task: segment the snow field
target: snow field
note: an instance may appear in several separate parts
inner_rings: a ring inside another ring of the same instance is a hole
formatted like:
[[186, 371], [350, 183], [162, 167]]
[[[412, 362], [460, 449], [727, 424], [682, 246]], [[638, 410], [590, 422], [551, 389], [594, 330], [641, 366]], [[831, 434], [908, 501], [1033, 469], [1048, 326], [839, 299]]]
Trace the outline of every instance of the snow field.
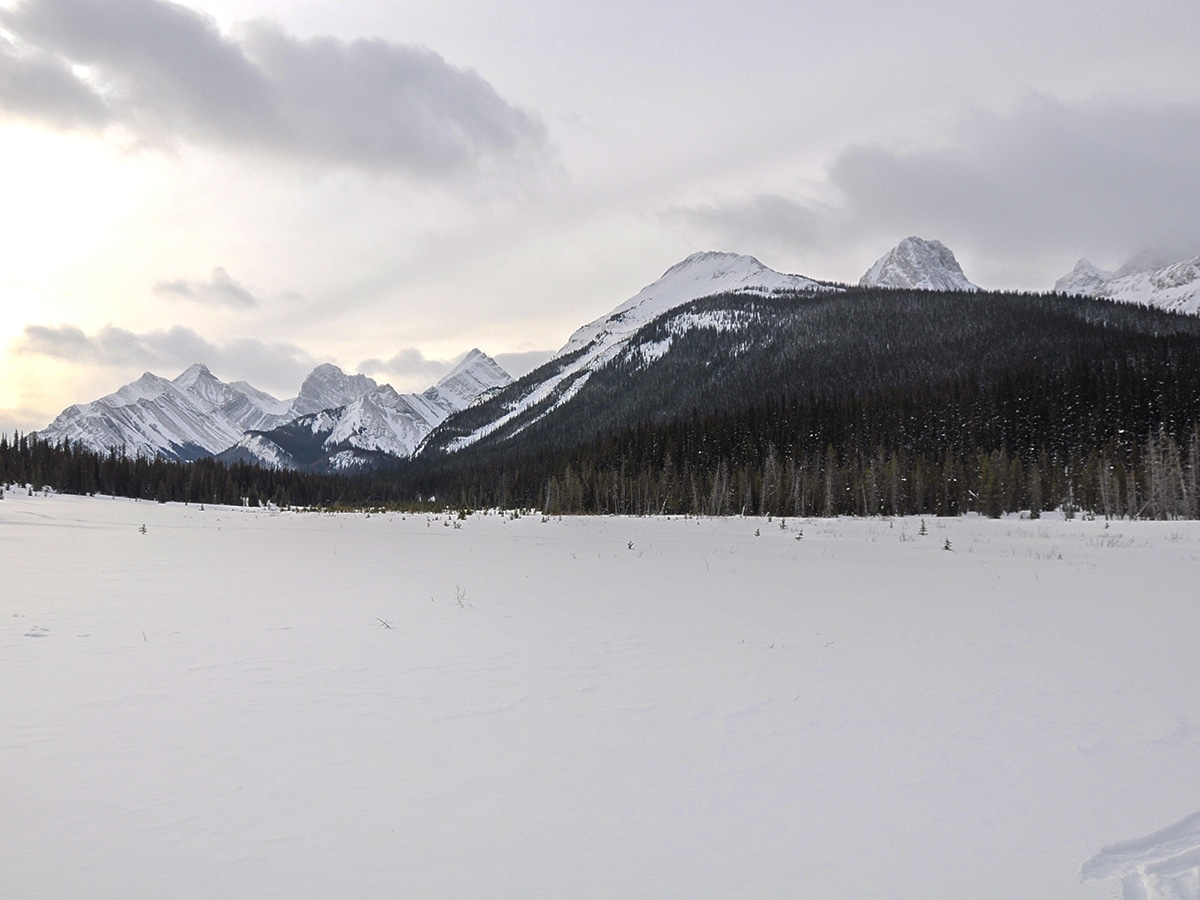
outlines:
[[644, 519], [474, 515], [455, 528], [448, 517], [284, 513], [7, 492], [0, 504], [0, 822], [0, 897], [424, 896], [577, 897], [1109, 898], [1120, 894], [1117, 880], [1079, 881], [1080, 864], [1106, 846], [1166, 827], [1200, 810], [1200, 629], [1195, 586], [1200, 568], [1200, 523], [953, 519], [881, 520]]

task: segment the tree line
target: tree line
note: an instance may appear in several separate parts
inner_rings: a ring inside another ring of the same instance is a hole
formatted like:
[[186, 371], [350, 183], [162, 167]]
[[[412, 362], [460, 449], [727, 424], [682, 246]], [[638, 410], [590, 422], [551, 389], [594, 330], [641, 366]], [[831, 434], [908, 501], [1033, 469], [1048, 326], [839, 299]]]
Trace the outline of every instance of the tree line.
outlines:
[[395, 475], [409, 496], [436, 496], [449, 506], [538, 508], [550, 513], [575, 513], [823, 516], [838, 515], [954, 515], [971, 511], [993, 516], [1027, 509], [1033, 516], [1054, 508], [1115, 517], [1200, 518], [1200, 355], [1165, 342], [1123, 357], [1077, 363], [1062, 371], [1031, 365], [985, 384], [972, 375], [908, 391], [876, 390], [839, 397], [773, 398], [741, 407], [664, 422], [646, 421], [570, 447], [481, 448], [477, 451], [414, 461]]

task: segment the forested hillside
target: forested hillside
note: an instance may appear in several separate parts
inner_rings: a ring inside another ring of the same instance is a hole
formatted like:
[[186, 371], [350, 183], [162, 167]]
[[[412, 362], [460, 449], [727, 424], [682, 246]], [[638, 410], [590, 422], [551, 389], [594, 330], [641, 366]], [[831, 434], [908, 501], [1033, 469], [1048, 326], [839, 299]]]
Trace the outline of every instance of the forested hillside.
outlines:
[[554, 513], [766, 514], [783, 516], [999, 513], [1056, 509], [1106, 516], [1200, 517], [1200, 319], [1104, 301], [1033, 295], [856, 290], [834, 296], [714, 297], [694, 302], [646, 325], [621, 352], [550, 416], [517, 418], [459, 453], [438, 452], [454, 436], [479, 427], [539, 373], [448, 420], [419, 457], [358, 476], [315, 476], [205, 460], [190, 465], [93, 453], [25, 438], [0, 439], [0, 481], [51, 485], [61, 491], [113, 493], [162, 500], [368, 506], [534, 508]]

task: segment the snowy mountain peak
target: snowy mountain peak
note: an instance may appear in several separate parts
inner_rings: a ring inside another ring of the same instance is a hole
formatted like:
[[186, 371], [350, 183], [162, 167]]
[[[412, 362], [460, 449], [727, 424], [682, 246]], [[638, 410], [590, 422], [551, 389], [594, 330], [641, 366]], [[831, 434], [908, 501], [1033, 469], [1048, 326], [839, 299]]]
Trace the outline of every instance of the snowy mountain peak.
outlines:
[[661, 277], [610, 312], [577, 330], [544, 369], [547, 374], [506, 406], [506, 411], [498, 418], [450, 442], [448, 448], [456, 451], [509, 424], [536, 407], [540, 419], [569, 401], [594, 373], [614, 359], [628, 344], [638, 330], [664, 314], [693, 301], [720, 294], [735, 293], [764, 296], [784, 292], [812, 292], [838, 290], [835, 286], [821, 283], [807, 277], [776, 272], [753, 257], [733, 253], [712, 251], [693, 254], [667, 269]]
[[[410, 457], [433, 429], [454, 413], [467, 407], [481, 394], [512, 382], [511, 376], [487, 355], [474, 348], [449, 374], [421, 394], [401, 394], [388, 384], [373, 386], [342, 406], [328, 406], [321, 412], [299, 416], [274, 429], [249, 432], [233, 447], [220, 455], [225, 459], [252, 460], [275, 468], [320, 467], [337, 469], [371, 463], [373, 455], [384, 454], [396, 457]], [[353, 390], [364, 384], [331, 365], [319, 366], [306, 382], [313, 396], [317, 388], [330, 389], [348, 383]]]
[[606, 315], [577, 330], [556, 356], [562, 356], [583, 348], [599, 340], [608, 344], [626, 339], [636, 330], [660, 315], [691, 301], [716, 294], [735, 292], [767, 294], [783, 291], [829, 290], [829, 286], [803, 276], [782, 274], [767, 267], [754, 257], [727, 252], [707, 251], [693, 254], [666, 270], [661, 277]]
[[662, 279], [693, 269], [703, 270], [706, 275], [717, 277], [724, 273], [739, 270], [762, 271], [768, 268], [753, 256], [721, 251], [700, 251], [692, 254], [667, 269]]
[[205, 365], [201, 363], [195, 363], [187, 368], [178, 376], [172, 382], [182, 389], [187, 389], [203, 378], [213, 378], [212, 374], [209, 368]]
[[484, 393], [511, 383], [513, 379], [496, 361], [476, 348], [471, 350], [466, 357], [435, 385], [426, 391], [424, 396], [456, 410], [464, 408]]
[[975, 291], [980, 289], [967, 279], [951, 250], [938, 240], [929, 241], [916, 236], [907, 238], [877, 261], [861, 278], [859, 284], [865, 287], [878, 287], [917, 290], [961, 291]]
[[[246, 427], [228, 410], [247, 405], [243, 398], [211, 375], [189, 370], [173, 382], [149, 372], [112, 393], [90, 403], [69, 407], [39, 434], [44, 440], [77, 442], [92, 450], [103, 453], [114, 447], [121, 447], [131, 455], [155, 456], [160, 455], [184, 459], [196, 458], [221, 449], [237, 438]], [[262, 415], [252, 410], [251, 418]]]
[[1065, 294], [1073, 294], [1090, 295], [1098, 288], [1113, 277], [1113, 273], [1098, 268], [1086, 259], [1079, 259], [1072, 272], [1055, 281], [1054, 292]]
[[318, 366], [306, 377], [288, 415], [292, 418], [328, 409], [346, 406], [377, 387], [377, 382], [365, 375], [348, 375], [335, 365], [326, 363]]
[[1149, 252], [1137, 255], [1114, 273], [1098, 269], [1082, 259], [1072, 272], [1055, 282], [1054, 290], [1059, 293], [1086, 295], [1153, 306], [1171, 311], [1195, 314], [1200, 313], [1200, 256], [1178, 261], [1165, 260], [1161, 253]]
[[174, 392], [175, 388], [172, 382], [150, 372], [146, 372], [136, 380], [123, 386], [116, 391], [96, 402], [103, 402], [118, 405], [134, 404], [142, 400], [153, 400], [166, 394]]

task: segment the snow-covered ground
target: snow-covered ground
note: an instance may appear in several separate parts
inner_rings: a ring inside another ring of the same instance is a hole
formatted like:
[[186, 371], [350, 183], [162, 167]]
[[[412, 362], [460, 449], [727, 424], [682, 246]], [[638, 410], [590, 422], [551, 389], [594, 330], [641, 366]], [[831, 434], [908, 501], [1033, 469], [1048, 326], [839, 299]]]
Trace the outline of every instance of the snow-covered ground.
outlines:
[[472, 516], [458, 527], [426, 515], [321, 515], [8, 493], [0, 513], [0, 897], [550, 897], [1115, 898], [1130, 864], [1163, 857], [1151, 844], [1184, 854], [1200, 798], [1200, 524], [1003, 519], [914, 520], [713, 520]]

